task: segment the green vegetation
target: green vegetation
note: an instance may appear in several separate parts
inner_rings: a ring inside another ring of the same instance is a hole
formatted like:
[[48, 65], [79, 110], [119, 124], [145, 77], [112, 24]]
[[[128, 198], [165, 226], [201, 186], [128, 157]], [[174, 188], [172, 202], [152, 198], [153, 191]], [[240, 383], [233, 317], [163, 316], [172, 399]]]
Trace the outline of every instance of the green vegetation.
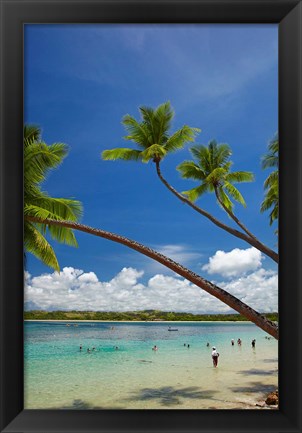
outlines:
[[278, 220], [279, 204], [279, 187], [278, 182], [279, 174], [278, 170], [279, 162], [279, 141], [277, 135], [269, 144], [268, 149], [268, 153], [264, 157], [262, 161], [262, 169], [272, 168], [276, 168], [276, 170], [272, 171], [269, 175], [265, 181], [264, 186], [266, 193], [265, 197], [261, 205], [261, 212], [263, 212], [271, 209], [270, 215], [270, 225], [272, 225], [275, 220]]
[[199, 145], [193, 147], [189, 150], [196, 161], [187, 160], [181, 163], [177, 168], [184, 179], [192, 179], [198, 181], [200, 185], [187, 191], [182, 192], [193, 202], [206, 192], [214, 192], [220, 205], [230, 211], [233, 211], [233, 203], [229, 197], [246, 207], [245, 201], [238, 189], [232, 183], [250, 182], [254, 180], [254, 176], [251, 172], [241, 171], [231, 172], [232, 162], [228, 160], [232, 154], [231, 150], [228, 144], [218, 144], [215, 140], [211, 140], [207, 146]]
[[80, 217], [82, 213], [82, 206], [79, 201], [71, 199], [50, 197], [47, 193], [41, 190], [41, 185], [45, 180], [48, 173], [60, 165], [69, 151], [65, 143], [56, 143], [48, 145], [42, 141], [40, 128], [34, 125], [26, 125], [24, 128], [24, 215], [25, 219], [24, 228], [24, 242], [25, 250], [33, 254], [45, 264], [58, 271], [60, 270], [57, 258], [55, 253], [45, 236], [48, 232], [49, 236], [59, 242], [74, 246], [77, 246], [77, 242], [73, 232], [70, 228], [59, 226], [53, 226], [42, 223], [33, 222], [30, 217], [38, 218], [42, 220], [49, 218], [55, 220], [60, 220], [77, 221]]
[[[24, 320], [95, 320], [128, 321], [248, 321], [245, 317], [239, 314], [196, 314], [181, 312], [167, 312], [155, 310], [120, 312], [102, 312], [80, 311], [52, 311], [52, 312], [33, 310], [35, 311], [26, 311], [24, 314]], [[266, 313], [262, 315], [272, 321], [278, 321], [278, 313]]]

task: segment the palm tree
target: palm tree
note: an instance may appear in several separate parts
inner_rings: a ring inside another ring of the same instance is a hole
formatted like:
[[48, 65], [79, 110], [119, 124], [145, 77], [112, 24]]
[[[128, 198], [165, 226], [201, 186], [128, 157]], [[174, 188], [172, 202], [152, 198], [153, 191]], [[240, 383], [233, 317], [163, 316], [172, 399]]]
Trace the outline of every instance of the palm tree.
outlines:
[[200, 185], [182, 193], [186, 195], [190, 200], [194, 202], [202, 195], [207, 192], [214, 192], [219, 204], [227, 213], [244, 231], [249, 237], [256, 238], [238, 219], [234, 214], [233, 209], [234, 205], [232, 199], [246, 207], [245, 200], [237, 188], [232, 183], [250, 182], [254, 180], [253, 172], [239, 171], [234, 172], [230, 171], [232, 163], [229, 159], [232, 153], [228, 144], [219, 144], [214, 140], [209, 142], [208, 146], [198, 145], [191, 148], [190, 151], [196, 161], [185, 161], [178, 166], [177, 169], [185, 179], [193, 179], [199, 181]]
[[77, 245], [73, 231], [75, 230], [87, 233], [113, 241], [133, 249], [161, 263], [237, 311], [278, 340], [278, 327], [272, 322], [232, 295], [169, 258], [137, 242], [116, 234], [84, 225], [76, 222], [81, 213], [82, 209], [80, 202], [74, 200], [49, 197], [47, 193], [41, 191], [41, 185], [48, 172], [60, 164], [67, 153], [67, 146], [59, 142], [49, 146], [41, 141], [41, 133], [39, 128], [35, 126], [26, 126], [24, 133], [24, 206], [25, 240], [25, 248], [34, 255], [48, 265], [59, 271], [59, 266], [54, 252], [44, 236], [47, 231], [57, 240], [73, 245]]
[[184, 147], [186, 143], [194, 141], [196, 135], [201, 129], [189, 127], [185, 125], [169, 137], [168, 132], [171, 127], [171, 122], [174, 116], [174, 114], [169, 101], [160, 105], [155, 109], [143, 106], [139, 108], [141, 116], [141, 122], [139, 122], [129, 115], [124, 116], [122, 122], [129, 135], [123, 137], [127, 140], [135, 142], [140, 149], [122, 148], [118, 148], [102, 151], [102, 158], [105, 160], [115, 160], [119, 159], [126, 160], [140, 160], [145, 163], [151, 160], [157, 164], [168, 154]]
[[270, 216], [270, 225], [272, 225], [275, 220], [278, 220], [279, 206], [279, 193], [278, 182], [279, 174], [278, 170], [279, 162], [279, 142], [277, 134], [271, 142], [270, 142], [268, 147], [269, 151], [267, 155], [265, 155], [262, 161], [262, 169], [271, 168], [276, 168], [276, 170], [272, 171], [265, 181], [264, 184], [264, 189], [266, 190], [266, 194], [264, 199], [261, 205], [261, 212], [271, 209]]
[[46, 233], [49, 232], [50, 236], [59, 242], [74, 246], [78, 246], [73, 231], [69, 228], [47, 225], [43, 223], [35, 223], [29, 220], [29, 217], [35, 217], [43, 219], [48, 218], [55, 220], [62, 220], [77, 221], [82, 213], [82, 207], [80, 202], [72, 199], [50, 197], [47, 193], [41, 190], [41, 185], [45, 179], [49, 171], [59, 166], [68, 152], [67, 146], [62, 143], [55, 143], [49, 146], [41, 140], [41, 132], [40, 128], [34, 125], [26, 125], [24, 128], [24, 213], [25, 217], [24, 230], [24, 240], [25, 250], [33, 254], [45, 264], [58, 271], [60, 270], [57, 258], [53, 249], [45, 237]]
[[[129, 115], [125, 115], [122, 122], [129, 134], [123, 138], [137, 144], [140, 149], [122, 148], [116, 148], [103, 151], [101, 156], [105, 160], [113, 160], [138, 161], [147, 162], [151, 160], [155, 163], [157, 175], [163, 184], [180, 200], [211, 221], [216, 225], [234, 236], [245, 241], [273, 259], [274, 261], [278, 262], [278, 254], [263, 244], [245, 229], [244, 232], [237, 230], [222, 222], [205, 210], [198, 206], [185, 196], [181, 194], [166, 181], [161, 172], [160, 163], [167, 154], [183, 148], [186, 143], [193, 141], [196, 135], [200, 130], [197, 128], [192, 128], [186, 125], [171, 135], [168, 135], [174, 114], [169, 101], [154, 109], [147, 107], [140, 107], [141, 120], [138, 121]], [[236, 218], [233, 214], [233, 219]]]

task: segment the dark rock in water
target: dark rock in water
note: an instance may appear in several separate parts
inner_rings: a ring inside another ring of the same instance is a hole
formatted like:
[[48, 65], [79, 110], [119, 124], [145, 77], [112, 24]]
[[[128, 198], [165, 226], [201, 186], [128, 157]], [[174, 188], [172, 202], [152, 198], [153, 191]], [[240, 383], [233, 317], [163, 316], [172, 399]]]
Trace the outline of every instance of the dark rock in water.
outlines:
[[266, 404], [269, 405], [278, 405], [279, 400], [278, 397], [278, 390], [276, 390], [276, 391], [269, 394], [265, 401]]

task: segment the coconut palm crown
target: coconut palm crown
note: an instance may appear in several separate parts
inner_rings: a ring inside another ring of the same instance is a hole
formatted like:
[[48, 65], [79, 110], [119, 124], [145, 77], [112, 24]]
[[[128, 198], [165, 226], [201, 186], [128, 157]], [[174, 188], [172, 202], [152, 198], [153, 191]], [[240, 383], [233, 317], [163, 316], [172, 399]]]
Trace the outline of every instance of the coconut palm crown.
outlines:
[[79, 201], [71, 199], [50, 197], [46, 192], [41, 190], [41, 185], [50, 171], [58, 167], [62, 162], [68, 152], [68, 148], [66, 144], [62, 143], [55, 143], [49, 146], [41, 140], [41, 131], [39, 127], [34, 125], [26, 125], [24, 128], [24, 214], [25, 218], [24, 225], [24, 242], [25, 250], [33, 254], [45, 264], [58, 271], [60, 270], [57, 258], [53, 249], [45, 237], [46, 233], [49, 233], [50, 237], [59, 242], [74, 246], [78, 246], [73, 231], [69, 228], [48, 225], [41, 223], [36, 223], [29, 221], [28, 217], [35, 217], [43, 220], [46, 219], [76, 221], [79, 219], [82, 213], [82, 206]]
[[109, 150], [102, 151], [102, 158], [105, 160], [130, 160], [146, 162], [151, 160], [157, 164], [169, 153], [182, 148], [186, 143], [194, 141], [196, 135], [201, 129], [189, 127], [185, 125], [171, 135], [168, 134], [171, 127], [171, 123], [174, 116], [174, 112], [169, 101], [160, 105], [154, 109], [150, 107], [142, 106], [138, 108], [141, 116], [140, 122], [129, 114], [123, 117], [122, 123], [128, 133], [123, 139], [135, 142], [139, 149], [121, 148], [116, 148]]
[[278, 171], [279, 161], [279, 142], [277, 134], [273, 140], [269, 143], [268, 152], [262, 160], [262, 169], [271, 168], [276, 168], [276, 170], [272, 171], [266, 179], [264, 183], [264, 189], [266, 190], [266, 194], [264, 199], [261, 205], [261, 212], [271, 209], [270, 216], [270, 225], [272, 225], [274, 221], [278, 219], [279, 207], [279, 189], [278, 182], [279, 175]]
[[183, 192], [189, 199], [194, 202], [202, 195], [207, 192], [214, 192], [220, 205], [227, 211], [232, 211], [234, 206], [232, 199], [238, 202], [244, 206], [247, 206], [242, 195], [232, 183], [250, 182], [254, 180], [254, 176], [251, 172], [241, 171], [231, 172], [232, 163], [229, 159], [232, 153], [228, 144], [218, 144], [215, 140], [211, 140], [207, 146], [201, 145], [197, 145], [191, 148], [190, 151], [195, 160], [188, 160], [178, 165], [177, 169], [185, 179], [192, 179], [200, 182], [199, 186]]

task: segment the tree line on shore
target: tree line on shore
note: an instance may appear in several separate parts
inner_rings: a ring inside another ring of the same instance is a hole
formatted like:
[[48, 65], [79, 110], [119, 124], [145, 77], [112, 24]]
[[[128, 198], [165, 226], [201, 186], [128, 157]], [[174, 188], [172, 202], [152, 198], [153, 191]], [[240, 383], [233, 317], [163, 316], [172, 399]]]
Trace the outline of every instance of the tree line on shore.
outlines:
[[[33, 310], [24, 312], [24, 320], [98, 320], [129, 321], [247, 321], [247, 318], [239, 314], [196, 314], [184, 312], [168, 312], [156, 310], [135, 311], [117, 312], [84, 311], [51, 311]], [[278, 321], [278, 313], [262, 313], [266, 318], [274, 322]]]

